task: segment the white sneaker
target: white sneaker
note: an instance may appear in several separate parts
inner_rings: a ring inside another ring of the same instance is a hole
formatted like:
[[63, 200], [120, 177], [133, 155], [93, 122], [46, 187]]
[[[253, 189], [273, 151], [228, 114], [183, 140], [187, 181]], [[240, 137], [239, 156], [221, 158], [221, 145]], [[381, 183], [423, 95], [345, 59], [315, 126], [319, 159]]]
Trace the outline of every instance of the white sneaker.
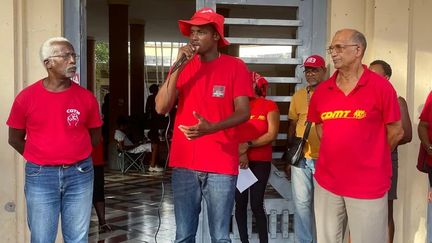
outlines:
[[163, 168], [155, 166], [156, 167], [152, 167], [150, 166], [148, 170], [150, 171], [148, 172], [162, 172], [165, 170]]

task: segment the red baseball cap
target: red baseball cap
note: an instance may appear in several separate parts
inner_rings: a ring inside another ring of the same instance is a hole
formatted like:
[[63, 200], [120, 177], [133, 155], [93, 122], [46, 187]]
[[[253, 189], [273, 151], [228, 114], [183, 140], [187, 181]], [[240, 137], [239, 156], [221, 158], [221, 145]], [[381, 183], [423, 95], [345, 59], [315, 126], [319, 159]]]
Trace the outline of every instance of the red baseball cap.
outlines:
[[325, 62], [323, 58], [321, 56], [317, 55], [311, 55], [313, 56], [309, 56], [305, 61], [303, 66], [306, 67], [315, 67], [313, 68], [321, 67], [325, 67]]
[[194, 14], [190, 20], [179, 20], [178, 22], [181, 33], [185, 36], [190, 36], [190, 29], [192, 25], [198, 26], [201, 25], [212, 24], [220, 36], [218, 46], [221, 47], [231, 44], [224, 38], [224, 17], [216, 12], [211, 8], [206, 7], [199, 10]]
[[262, 94], [265, 98], [267, 90], [268, 86], [268, 81], [263, 77], [259, 74], [255, 72], [251, 72], [251, 75], [253, 83], [255, 83], [258, 88], [261, 89], [262, 93]]

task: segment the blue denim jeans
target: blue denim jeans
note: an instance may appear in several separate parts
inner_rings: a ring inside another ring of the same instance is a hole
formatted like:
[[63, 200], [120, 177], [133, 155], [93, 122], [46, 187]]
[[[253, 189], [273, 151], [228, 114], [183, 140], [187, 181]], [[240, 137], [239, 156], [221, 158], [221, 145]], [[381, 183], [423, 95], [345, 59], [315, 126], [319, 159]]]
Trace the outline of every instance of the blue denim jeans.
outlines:
[[291, 175], [293, 199], [295, 208], [294, 217], [294, 233], [296, 242], [301, 243], [316, 243], [316, 232], [313, 200], [314, 184], [313, 175], [315, 171], [315, 160], [305, 158], [299, 163], [298, 167], [291, 166]]
[[210, 231], [211, 243], [231, 242], [229, 235], [230, 231], [231, 216], [233, 209], [235, 192], [236, 186], [237, 176], [212, 173], [202, 172], [180, 168], [174, 168], [172, 175], [172, 187], [174, 199], [174, 206], [176, 225], [176, 243], [194, 243], [201, 209], [201, 201], [203, 196], [207, 204], [208, 222]]
[[93, 183], [93, 167], [91, 158], [89, 158], [78, 162], [70, 166], [41, 166], [27, 161], [25, 168], [25, 193], [27, 208], [28, 223], [31, 234], [31, 243], [48, 243], [55, 242], [58, 228], [59, 215], [61, 215], [61, 224], [64, 241], [66, 243], [83, 243], [88, 242], [88, 235], [92, 203]]

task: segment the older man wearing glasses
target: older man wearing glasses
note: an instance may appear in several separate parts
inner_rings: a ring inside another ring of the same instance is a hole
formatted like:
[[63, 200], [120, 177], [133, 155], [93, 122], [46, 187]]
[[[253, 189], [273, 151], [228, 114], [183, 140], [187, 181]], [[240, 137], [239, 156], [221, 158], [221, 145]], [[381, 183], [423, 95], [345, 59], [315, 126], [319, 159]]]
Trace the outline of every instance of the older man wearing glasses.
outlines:
[[93, 169], [91, 156], [92, 147], [99, 143], [101, 136], [101, 120], [97, 101], [93, 94], [70, 80], [75, 75], [77, 56], [72, 45], [67, 39], [60, 37], [48, 39], [40, 48], [40, 57], [48, 75], [20, 92], [15, 99], [7, 123], [9, 127], [9, 144], [25, 158], [25, 193], [28, 225], [30, 230], [32, 243], [53, 243], [56, 239], [59, 218], [61, 214], [61, 223], [64, 242], [83, 243], [88, 242], [88, 234], [91, 211], [93, 186]]
[[336, 70], [332, 77], [319, 85], [311, 99], [308, 116], [308, 121], [315, 122], [317, 133], [321, 140], [319, 156], [316, 166], [315, 178], [317, 183], [315, 187], [314, 200], [317, 229], [317, 240], [321, 243], [338, 243], [343, 241], [344, 230], [347, 222], [351, 233], [352, 243], [381, 243], [386, 242], [387, 216], [387, 193], [390, 187], [390, 181], [392, 171], [390, 153], [396, 146], [403, 135], [399, 107], [395, 90], [388, 81], [379, 75], [369, 70], [362, 62], [367, 45], [364, 35], [356, 30], [350, 29], [344, 29], [336, 32], [328, 49]]

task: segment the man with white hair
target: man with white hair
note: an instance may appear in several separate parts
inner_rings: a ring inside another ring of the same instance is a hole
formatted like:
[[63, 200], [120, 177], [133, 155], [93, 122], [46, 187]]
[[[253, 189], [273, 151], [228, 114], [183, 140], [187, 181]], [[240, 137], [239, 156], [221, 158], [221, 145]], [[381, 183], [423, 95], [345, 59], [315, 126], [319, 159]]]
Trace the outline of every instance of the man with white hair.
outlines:
[[362, 62], [367, 44], [365, 36], [357, 30], [349, 29], [344, 29], [336, 32], [327, 50], [331, 57], [336, 71], [330, 78], [319, 85], [311, 98], [308, 115], [308, 121], [315, 122], [318, 136], [321, 140], [319, 153], [314, 176], [316, 180], [314, 195], [314, 205], [316, 218], [317, 242], [322, 243], [342, 243], [345, 223], [348, 222], [352, 243], [381, 243], [386, 242], [387, 218], [387, 193], [390, 187], [392, 169], [390, 153], [397, 145], [403, 134], [400, 112], [396, 93], [389, 81], [368, 69]]
[[49, 75], [21, 91], [15, 99], [7, 123], [9, 130], [9, 144], [25, 158], [25, 193], [28, 217], [28, 223], [31, 234], [31, 243], [46, 243], [55, 242], [60, 214], [64, 242], [88, 242], [88, 233], [91, 211], [93, 184], [93, 169], [91, 157], [92, 147], [99, 143], [101, 136], [101, 127], [102, 123], [97, 102], [93, 94], [70, 80], [76, 73], [76, 64], [77, 56], [72, 45], [67, 39], [60, 37], [48, 39], [41, 47], [40, 52], [41, 60]]

